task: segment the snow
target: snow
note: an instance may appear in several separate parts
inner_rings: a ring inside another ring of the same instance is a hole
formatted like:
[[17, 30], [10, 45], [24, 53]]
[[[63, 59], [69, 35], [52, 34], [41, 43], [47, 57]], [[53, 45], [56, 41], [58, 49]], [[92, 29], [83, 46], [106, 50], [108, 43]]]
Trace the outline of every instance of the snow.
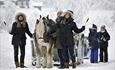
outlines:
[[[114, 1], [115, 0], [93, 0], [95, 1], [89, 0], [69, 0], [39, 0], [40, 1], [43, 2], [43, 6], [44, 6], [41, 11], [36, 8], [30, 7], [32, 8], [26, 9], [28, 8], [24, 9], [19, 8], [10, 2], [12, 0], [6, 0], [5, 3], [6, 3], [5, 7], [7, 8], [0, 8], [0, 70], [23, 70], [20, 68], [16, 69], [14, 65], [13, 48], [13, 47], [11, 44], [12, 35], [8, 34], [5, 30], [6, 30], [10, 31], [11, 29], [12, 23], [15, 19], [14, 18], [17, 12], [22, 12], [26, 14], [28, 23], [29, 25], [30, 30], [33, 34], [34, 31], [36, 19], [40, 18], [39, 17], [39, 15], [46, 16], [49, 14], [50, 18], [54, 20], [55, 20], [57, 11], [62, 10], [64, 11], [69, 9], [74, 11], [74, 17], [76, 24], [77, 22], [78, 27], [80, 27], [86, 24], [84, 24], [87, 18], [89, 18], [89, 20], [87, 24], [86, 25], [86, 29], [84, 32], [86, 36], [88, 35], [89, 31], [89, 29], [93, 23], [97, 25], [98, 27], [98, 31], [100, 30], [100, 26], [104, 24], [106, 27], [109, 33], [111, 38], [110, 39], [108, 48], [109, 56], [109, 62], [107, 63], [105, 63], [91, 64], [89, 60], [88, 59], [84, 59], [84, 63], [83, 64], [76, 67], [77, 70], [111, 70], [115, 70], [115, 20], [114, 22], [115, 14], [115, 10], [113, 5], [115, 4]], [[29, 68], [24, 68], [24, 70], [30, 70], [34, 69], [35, 70], [39, 70], [36, 67], [31, 65], [32, 59], [30, 39], [31, 40], [27, 35], [26, 53], [25, 58], [25, 65]], [[6, 27], [4, 26], [3, 21], [7, 21], [6, 22], [8, 26]], [[50, 69], [59, 69], [56, 67], [54, 67]], [[37, 1], [37, 0], [33, 0], [33, 4]], [[39, 69], [43, 69], [43, 70], [45, 69], [41, 68]], [[71, 69], [73, 68], [68, 68]]]

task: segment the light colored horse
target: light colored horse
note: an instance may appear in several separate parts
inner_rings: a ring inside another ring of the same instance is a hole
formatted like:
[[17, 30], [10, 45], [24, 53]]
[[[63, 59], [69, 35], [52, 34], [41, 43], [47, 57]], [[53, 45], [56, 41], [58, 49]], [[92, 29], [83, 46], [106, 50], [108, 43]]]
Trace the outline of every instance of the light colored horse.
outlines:
[[53, 42], [53, 41], [50, 37], [46, 43], [45, 39], [47, 39], [47, 35], [46, 37], [48, 30], [49, 32], [49, 26], [47, 25], [48, 19], [44, 17], [40, 16], [39, 20], [37, 20], [35, 27], [35, 33], [36, 43], [35, 41], [36, 47], [36, 67], [39, 68], [42, 66], [43, 66], [43, 68], [47, 67], [48, 68], [52, 68], [53, 64], [52, 62], [53, 58], [53, 55], [52, 57], [53, 54], [52, 55], [53, 50], [54, 47]]

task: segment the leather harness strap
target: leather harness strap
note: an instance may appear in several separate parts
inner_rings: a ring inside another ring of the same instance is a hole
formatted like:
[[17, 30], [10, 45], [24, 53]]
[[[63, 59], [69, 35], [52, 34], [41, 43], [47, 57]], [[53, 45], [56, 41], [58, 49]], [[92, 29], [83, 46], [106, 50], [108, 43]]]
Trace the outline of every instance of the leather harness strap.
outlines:
[[45, 39], [43, 37], [39, 37], [38, 39]]

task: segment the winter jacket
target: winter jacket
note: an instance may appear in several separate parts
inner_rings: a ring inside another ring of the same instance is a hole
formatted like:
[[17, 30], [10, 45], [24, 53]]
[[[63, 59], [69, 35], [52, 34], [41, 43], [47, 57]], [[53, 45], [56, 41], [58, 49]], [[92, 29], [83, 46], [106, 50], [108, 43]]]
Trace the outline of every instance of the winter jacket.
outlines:
[[[22, 25], [19, 27], [16, 26], [20, 23], [17, 19], [17, 18], [19, 15], [23, 15], [26, 16], [25, 15], [20, 13], [20, 14], [19, 13], [16, 17], [16, 22], [13, 23], [11, 33], [9, 33], [13, 35], [12, 40], [12, 44], [15, 45], [19, 45], [20, 44], [20, 40], [23, 44], [26, 44], [26, 37], [25, 33], [27, 33], [31, 38], [32, 36], [32, 35], [30, 31], [29, 30], [27, 22], [24, 20], [23, 23], [25, 23], [25, 27], [22, 26]], [[25, 18], [26, 17], [24, 17], [24, 18]]]
[[60, 36], [62, 36], [61, 40], [62, 38], [62, 43], [63, 45], [74, 46], [75, 42], [74, 44], [73, 31], [76, 33], [80, 33], [85, 30], [85, 29], [84, 25], [81, 29], [77, 29], [79, 28], [77, 27], [75, 22], [74, 22], [72, 18], [68, 18], [70, 19], [66, 20], [65, 25], [62, 29], [61, 32], [62, 30], [62, 35]]
[[56, 44], [55, 43], [56, 48], [61, 49], [62, 49], [61, 41], [59, 40], [61, 40], [60, 37], [62, 26], [63, 17], [57, 17], [56, 20], [56, 24], [51, 27], [49, 33], [50, 36], [54, 38], [55, 38]]
[[108, 44], [109, 39], [110, 41], [110, 36], [106, 30], [104, 31], [106, 32], [99, 32], [99, 39], [100, 47], [106, 46], [107, 48]]
[[96, 30], [90, 29], [90, 32], [88, 38], [89, 44], [91, 47], [92, 48], [98, 48], [99, 46], [98, 38], [99, 38], [98, 34]]
[[[61, 46], [66, 46], [66, 45], [70, 46], [74, 46], [74, 40], [73, 35], [73, 31], [77, 33], [79, 33], [85, 30], [85, 27], [83, 27], [80, 29], [77, 28], [76, 24], [73, 20], [72, 18], [68, 21], [70, 22], [65, 22], [65, 25], [63, 21], [59, 22], [61, 23], [58, 22], [55, 27], [56, 35], [57, 35], [56, 38], [58, 42]], [[63, 20], [62, 17], [61, 20]]]

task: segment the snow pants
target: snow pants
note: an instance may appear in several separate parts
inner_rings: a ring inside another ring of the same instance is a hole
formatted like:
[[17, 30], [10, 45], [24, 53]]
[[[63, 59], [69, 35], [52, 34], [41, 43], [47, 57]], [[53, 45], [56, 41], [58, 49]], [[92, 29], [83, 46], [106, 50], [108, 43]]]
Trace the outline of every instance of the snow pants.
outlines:
[[71, 59], [73, 64], [74, 63], [76, 62], [75, 54], [74, 50], [75, 50], [74, 46], [64, 46], [63, 49], [64, 61], [64, 62], [69, 63], [70, 58]]
[[98, 48], [91, 48], [91, 49], [90, 62], [93, 63], [98, 63]]
[[20, 52], [21, 54], [20, 59], [20, 63], [23, 63], [24, 65], [25, 52], [25, 44], [24, 44], [20, 42], [20, 44], [18, 45], [14, 45], [14, 59], [15, 63], [18, 62], [19, 62], [18, 57], [19, 52], [19, 48], [20, 48]]
[[57, 49], [59, 58], [60, 60], [60, 66], [63, 67], [64, 67], [64, 61], [63, 50], [61, 49]]
[[101, 46], [100, 49], [100, 62], [108, 62], [108, 51], [106, 46]]

